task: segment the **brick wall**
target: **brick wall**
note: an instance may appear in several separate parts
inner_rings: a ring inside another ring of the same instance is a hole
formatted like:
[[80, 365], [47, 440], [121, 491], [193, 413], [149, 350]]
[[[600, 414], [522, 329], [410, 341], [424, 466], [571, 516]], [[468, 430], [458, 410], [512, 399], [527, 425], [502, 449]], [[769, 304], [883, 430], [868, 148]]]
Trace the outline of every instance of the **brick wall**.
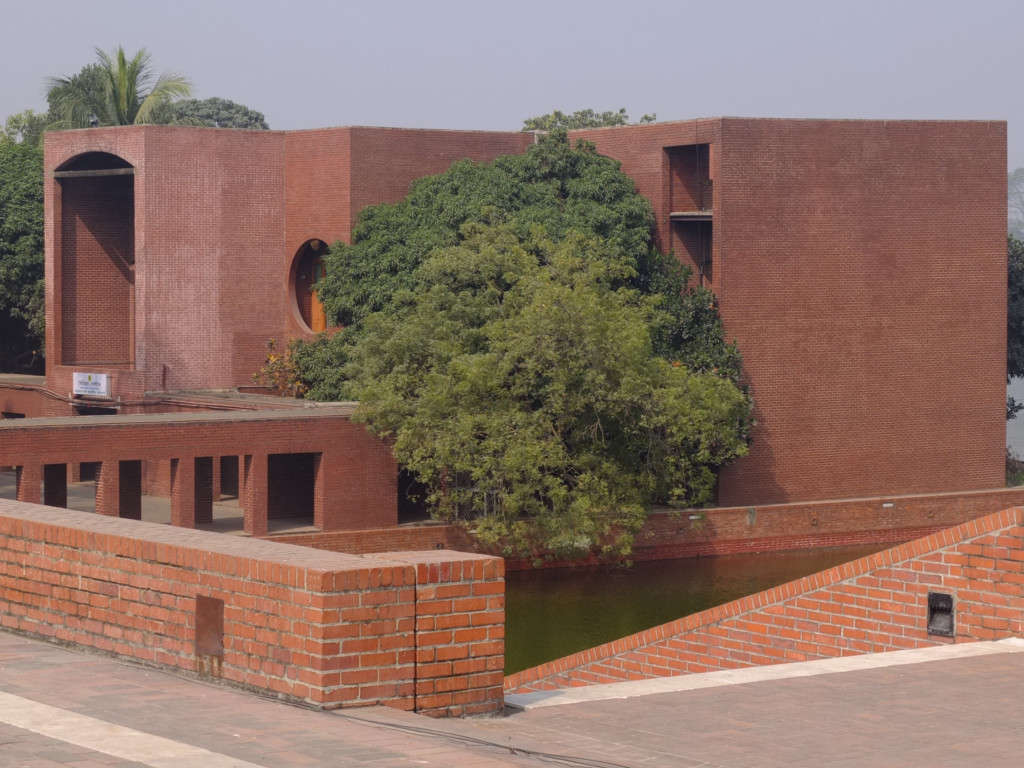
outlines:
[[327, 708], [379, 704], [440, 716], [494, 713], [502, 707], [504, 585], [501, 559], [450, 552], [392, 553], [363, 557], [321, 552], [269, 542], [175, 528], [0, 500], [0, 628], [82, 647]]
[[[754, 595], [508, 677], [505, 691], [517, 693], [599, 683], [603, 683], [921, 647], [943, 643], [988, 640], [1020, 635], [1024, 627], [1024, 510], [1015, 507]], [[947, 638], [927, 632], [927, 604], [929, 591], [953, 596], [955, 636]]]
[[756, 425], [750, 455], [721, 469], [719, 503], [730, 506], [994, 488], [1002, 484], [1005, 443], [1005, 229], [1006, 125], [1000, 122], [720, 119], [574, 133], [597, 143], [598, 151], [618, 158], [654, 208], [661, 246], [676, 244], [671, 238], [672, 158], [685, 148], [711, 144], [709, 176], [713, 177], [713, 280], [727, 334], [737, 339], [755, 400]]
[[773, 505], [695, 510], [678, 514], [659, 512], [652, 515], [636, 538], [633, 559], [645, 560], [775, 551], [806, 548], [844, 546], [873, 543], [883, 544], [907, 541], [1014, 506], [1024, 505], [1024, 486], [973, 492], [884, 497]]

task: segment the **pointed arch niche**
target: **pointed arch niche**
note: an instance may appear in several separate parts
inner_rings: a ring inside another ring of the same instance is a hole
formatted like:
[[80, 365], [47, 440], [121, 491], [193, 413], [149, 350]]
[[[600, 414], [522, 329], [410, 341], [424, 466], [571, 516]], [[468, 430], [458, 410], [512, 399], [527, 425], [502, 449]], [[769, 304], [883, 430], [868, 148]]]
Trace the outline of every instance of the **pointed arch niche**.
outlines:
[[92, 365], [116, 368], [134, 367], [135, 240], [134, 233], [134, 167], [120, 157], [102, 152], [89, 152], [76, 157], [56, 169], [53, 176], [59, 187], [61, 220], [58, 227], [61, 305], [61, 363], [65, 365]]
[[307, 329], [315, 333], [327, 330], [327, 325], [324, 309], [314, 289], [315, 284], [325, 276], [324, 257], [328, 249], [322, 239], [310, 239], [301, 246], [293, 259], [291, 281], [293, 308]]

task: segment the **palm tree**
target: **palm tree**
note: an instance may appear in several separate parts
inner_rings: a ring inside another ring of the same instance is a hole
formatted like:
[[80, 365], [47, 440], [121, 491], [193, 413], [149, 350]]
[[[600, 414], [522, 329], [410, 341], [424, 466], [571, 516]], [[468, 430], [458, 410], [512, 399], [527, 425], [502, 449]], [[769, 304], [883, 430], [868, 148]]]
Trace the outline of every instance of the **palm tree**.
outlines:
[[[144, 47], [129, 59], [121, 45], [111, 55], [96, 48], [98, 63], [84, 69], [79, 75], [49, 79], [47, 95], [52, 107], [59, 117], [54, 127], [77, 128], [101, 125], [133, 125], [167, 122], [172, 113], [164, 107], [177, 100], [191, 96], [192, 90], [190, 82], [179, 74], [168, 72], [155, 76], [150, 65], [150, 55]], [[93, 70], [94, 77], [86, 77], [87, 70]]]

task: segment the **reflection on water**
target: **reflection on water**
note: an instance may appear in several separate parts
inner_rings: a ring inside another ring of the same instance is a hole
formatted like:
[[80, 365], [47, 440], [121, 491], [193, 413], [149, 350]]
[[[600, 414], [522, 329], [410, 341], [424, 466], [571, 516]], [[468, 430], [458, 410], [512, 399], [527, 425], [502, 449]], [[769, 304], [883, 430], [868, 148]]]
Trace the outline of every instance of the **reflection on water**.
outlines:
[[738, 555], [645, 563], [638, 563], [628, 570], [610, 570], [604, 567], [508, 573], [506, 584], [506, 675], [758, 592], [883, 549], [880, 545], [865, 546], [768, 554]]

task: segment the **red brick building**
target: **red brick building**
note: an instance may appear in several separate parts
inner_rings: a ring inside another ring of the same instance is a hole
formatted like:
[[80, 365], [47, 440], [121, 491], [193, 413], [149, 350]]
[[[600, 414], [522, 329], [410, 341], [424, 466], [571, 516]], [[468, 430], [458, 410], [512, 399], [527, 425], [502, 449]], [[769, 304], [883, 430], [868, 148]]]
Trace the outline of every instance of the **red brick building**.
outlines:
[[[693, 279], [715, 289], [728, 335], [738, 341], [756, 403], [757, 422], [751, 454], [722, 470], [718, 497], [723, 507], [961, 492], [1002, 487], [1005, 443], [1006, 127], [1002, 122], [841, 121], [717, 118], [577, 132], [623, 165], [655, 209], [658, 243], [693, 268]], [[72, 393], [74, 372], [104, 374], [122, 413], [142, 409], [145, 393], [233, 388], [247, 383], [264, 358], [266, 341], [310, 334], [320, 323], [310, 291], [322, 243], [347, 238], [362, 207], [403, 197], [411, 181], [466, 157], [482, 161], [527, 148], [531, 134], [360, 128], [271, 133], [145, 126], [47, 134], [46, 145], [47, 388]]]

